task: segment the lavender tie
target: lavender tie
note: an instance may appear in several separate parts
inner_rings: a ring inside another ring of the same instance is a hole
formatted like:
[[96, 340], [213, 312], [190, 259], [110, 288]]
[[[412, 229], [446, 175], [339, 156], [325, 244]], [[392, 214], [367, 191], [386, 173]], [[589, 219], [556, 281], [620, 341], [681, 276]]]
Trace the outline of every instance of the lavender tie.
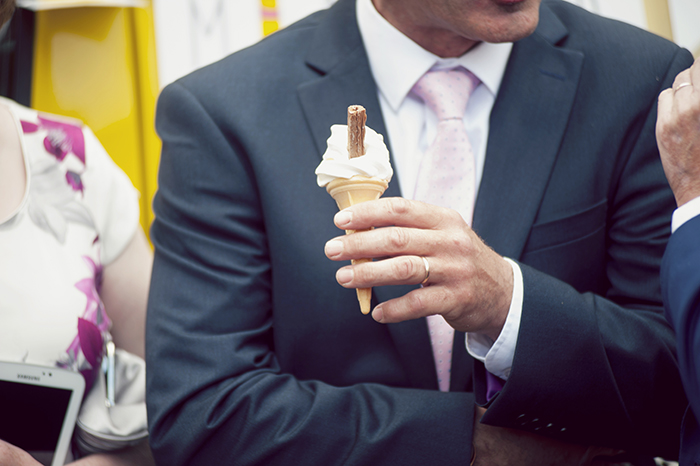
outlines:
[[[479, 81], [472, 73], [461, 67], [445, 70], [428, 71], [413, 87], [412, 92], [423, 100], [429, 109], [435, 113], [438, 119], [437, 133], [435, 139], [426, 152], [421, 163], [413, 199], [453, 209], [459, 212], [467, 223], [471, 225], [476, 192], [475, 161], [471, 146], [463, 122], [468, 100]], [[440, 391], [449, 391], [454, 330], [439, 314], [427, 318]]]

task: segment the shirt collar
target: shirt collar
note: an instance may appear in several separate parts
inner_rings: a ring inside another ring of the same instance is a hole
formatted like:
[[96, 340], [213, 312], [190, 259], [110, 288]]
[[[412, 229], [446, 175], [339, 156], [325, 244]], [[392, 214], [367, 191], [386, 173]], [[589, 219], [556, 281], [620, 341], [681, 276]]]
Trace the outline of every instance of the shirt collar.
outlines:
[[422, 48], [394, 27], [378, 13], [371, 0], [357, 0], [356, 7], [358, 25], [367, 53], [371, 70], [379, 90], [394, 111], [398, 109], [413, 86], [423, 74], [432, 68], [449, 68], [460, 65], [472, 72], [494, 96], [498, 93], [513, 43], [494, 44], [482, 42], [478, 44], [461, 57], [455, 58], [441, 58]]

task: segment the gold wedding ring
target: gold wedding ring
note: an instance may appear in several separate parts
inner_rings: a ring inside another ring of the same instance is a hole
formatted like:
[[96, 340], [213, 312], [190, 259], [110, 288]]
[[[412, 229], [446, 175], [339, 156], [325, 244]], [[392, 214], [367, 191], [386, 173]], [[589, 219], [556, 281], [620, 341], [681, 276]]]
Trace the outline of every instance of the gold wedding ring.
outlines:
[[676, 92], [681, 89], [685, 87], [693, 85], [689, 82], [685, 82], [683, 83], [682, 83], [677, 87], [674, 90], [674, 92]]
[[420, 256], [423, 261], [425, 269], [425, 276], [423, 280], [420, 284], [421, 286], [425, 286], [426, 285], [430, 275], [430, 266], [428, 261], [426, 257]]

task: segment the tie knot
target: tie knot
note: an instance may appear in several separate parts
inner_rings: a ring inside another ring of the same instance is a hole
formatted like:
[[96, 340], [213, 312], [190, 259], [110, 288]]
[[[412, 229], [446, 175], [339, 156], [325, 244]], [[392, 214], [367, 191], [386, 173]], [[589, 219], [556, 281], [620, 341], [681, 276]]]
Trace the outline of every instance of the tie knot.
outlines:
[[466, 110], [468, 99], [479, 83], [479, 79], [463, 67], [452, 68], [454, 69], [427, 71], [417, 82], [412, 89], [413, 93], [422, 99], [425, 103], [437, 116], [439, 120], [452, 119], [462, 119]]

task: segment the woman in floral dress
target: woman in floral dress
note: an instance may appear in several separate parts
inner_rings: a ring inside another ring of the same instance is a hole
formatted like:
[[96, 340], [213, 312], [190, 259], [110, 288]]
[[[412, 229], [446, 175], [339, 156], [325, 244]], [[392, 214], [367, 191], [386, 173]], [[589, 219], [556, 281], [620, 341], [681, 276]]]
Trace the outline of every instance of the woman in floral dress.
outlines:
[[[143, 357], [145, 316], [152, 255], [139, 222], [138, 194], [126, 175], [114, 164], [91, 131], [77, 121], [39, 113], [0, 97], [0, 360], [67, 368], [83, 373], [89, 386], [101, 358], [102, 338], [110, 332], [116, 346]], [[152, 464], [145, 441], [144, 444], [114, 453], [88, 456], [73, 463], [87, 465]], [[39, 464], [26, 453], [0, 440], [0, 465], [34, 465]], [[0, 25], [7, 20], [8, 0], [0, 0]]]

